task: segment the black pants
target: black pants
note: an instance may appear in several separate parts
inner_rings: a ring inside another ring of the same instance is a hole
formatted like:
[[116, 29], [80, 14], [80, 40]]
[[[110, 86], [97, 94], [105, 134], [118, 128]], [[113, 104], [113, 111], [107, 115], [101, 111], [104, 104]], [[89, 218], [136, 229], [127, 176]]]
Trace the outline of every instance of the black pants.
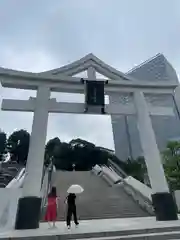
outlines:
[[72, 215], [73, 215], [74, 221], [74, 222], [77, 226], [78, 223], [76, 211], [76, 206], [68, 206], [67, 214], [67, 218], [66, 223], [67, 221], [67, 226], [70, 226], [71, 222]]

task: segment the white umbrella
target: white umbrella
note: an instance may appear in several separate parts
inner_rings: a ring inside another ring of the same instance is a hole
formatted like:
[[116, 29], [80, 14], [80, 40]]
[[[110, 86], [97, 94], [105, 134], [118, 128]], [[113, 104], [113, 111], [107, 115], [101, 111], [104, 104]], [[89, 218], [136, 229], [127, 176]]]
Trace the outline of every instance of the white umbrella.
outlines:
[[67, 192], [70, 193], [79, 194], [83, 192], [85, 190], [79, 185], [73, 184], [75, 185], [71, 185], [68, 189]]

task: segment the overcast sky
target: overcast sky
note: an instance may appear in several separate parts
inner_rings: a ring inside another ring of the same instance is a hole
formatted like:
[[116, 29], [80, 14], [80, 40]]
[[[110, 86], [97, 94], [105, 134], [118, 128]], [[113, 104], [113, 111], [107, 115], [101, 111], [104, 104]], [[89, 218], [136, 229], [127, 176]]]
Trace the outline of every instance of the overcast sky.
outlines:
[[[173, 65], [178, 73], [180, 73], [180, 0], [0, 0], [0, 66], [10, 68], [35, 72], [56, 68], [76, 60], [91, 52], [105, 62], [120, 70], [125, 72], [145, 60], [160, 52], [164, 54]], [[49, 119], [48, 134], [47, 138], [59, 136], [61, 140], [69, 141], [73, 138], [80, 137], [89, 140], [106, 147], [113, 148], [113, 141], [111, 124], [109, 116], [84, 116], [57, 114], [50, 114]], [[0, 128], [9, 134], [15, 129], [24, 128], [31, 132], [32, 118], [32, 114], [26, 113], [1, 112], [0, 115]], [[12, 90], [2, 89], [1, 96], [5, 98], [27, 99], [35, 93], [18, 90]], [[67, 96], [58, 96], [58, 99], [67, 99]], [[71, 100], [76, 99], [76, 97], [71, 97]]]

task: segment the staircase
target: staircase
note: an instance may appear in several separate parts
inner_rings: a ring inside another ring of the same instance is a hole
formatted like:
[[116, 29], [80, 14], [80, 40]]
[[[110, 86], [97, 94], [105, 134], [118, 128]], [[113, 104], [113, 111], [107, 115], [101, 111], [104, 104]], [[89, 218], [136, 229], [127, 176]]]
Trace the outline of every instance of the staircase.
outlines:
[[10, 183], [13, 178], [17, 176], [17, 175], [23, 167], [19, 164], [15, 162], [16, 163], [10, 162], [5, 162], [7, 163], [3, 162], [5, 163], [1, 163], [0, 168], [0, 188], [4, 188]]
[[64, 240], [110, 240], [162, 240], [176, 240], [180, 239], [180, 221], [162, 222], [157, 222], [154, 217], [148, 217], [148, 213], [141, 209], [138, 204], [131, 199], [124, 191], [122, 186], [113, 187], [107, 184], [104, 179], [90, 172], [67, 172], [57, 171], [55, 175], [54, 175], [56, 183], [58, 196], [60, 197], [59, 205], [60, 204], [58, 215], [58, 220], [65, 220], [65, 206], [64, 201], [67, 195], [67, 190], [70, 185], [75, 184], [80, 184], [85, 190], [82, 194], [78, 196], [77, 201], [78, 214], [80, 217], [80, 225], [77, 229], [72, 223], [72, 229], [68, 230], [64, 221], [57, 221], [57, 228], [53, 229], [49, 229], [49, 224], [42, 222], [40, 225], [40, 229], [35, 229], [24, 231], [12, 231], [9, 233], [0, 234], [0, 239], [12, 239], [17, 240], [21, 238], [28, 240], [55, 240], [59, 239]]
[[67, 190], [70, 185], [74, 184], [78, 184], [82, 186], [85, 190], [82, 194], [77, 197], [77, 213], [80, 219], [80, 220], [101, 219], [120, 218], [141, 217], [145, 217], [149, 214], [143, 210], [131, 197], [127, 195], [123, 188], [119, 185], [116, 187], [109, 186], [100, 176], [97, 176], [91, 172], [70, 172], [56, 171], [56, 179], [57, 193], [60, 198], [58, 216], [58, 220], [65, 220], [65, 211], [66, 205], [63, 203], [67, 195]]

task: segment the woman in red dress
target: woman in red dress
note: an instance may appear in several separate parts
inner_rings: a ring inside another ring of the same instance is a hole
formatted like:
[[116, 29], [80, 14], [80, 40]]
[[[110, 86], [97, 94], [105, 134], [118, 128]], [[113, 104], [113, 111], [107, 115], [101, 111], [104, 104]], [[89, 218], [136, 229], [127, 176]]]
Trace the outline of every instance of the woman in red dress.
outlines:
[[50, 222], [53, 222], [53, 227], [55, 227], [55, 223], [57, 219], [57, 209], [58, 203], [57, 199], [58, 200], [56, 192], [56, 187], [52, 187], [52, 189], [48, 196], [48, 200], [46, 212], [45, 219], [49, 224], [51, 226]]

